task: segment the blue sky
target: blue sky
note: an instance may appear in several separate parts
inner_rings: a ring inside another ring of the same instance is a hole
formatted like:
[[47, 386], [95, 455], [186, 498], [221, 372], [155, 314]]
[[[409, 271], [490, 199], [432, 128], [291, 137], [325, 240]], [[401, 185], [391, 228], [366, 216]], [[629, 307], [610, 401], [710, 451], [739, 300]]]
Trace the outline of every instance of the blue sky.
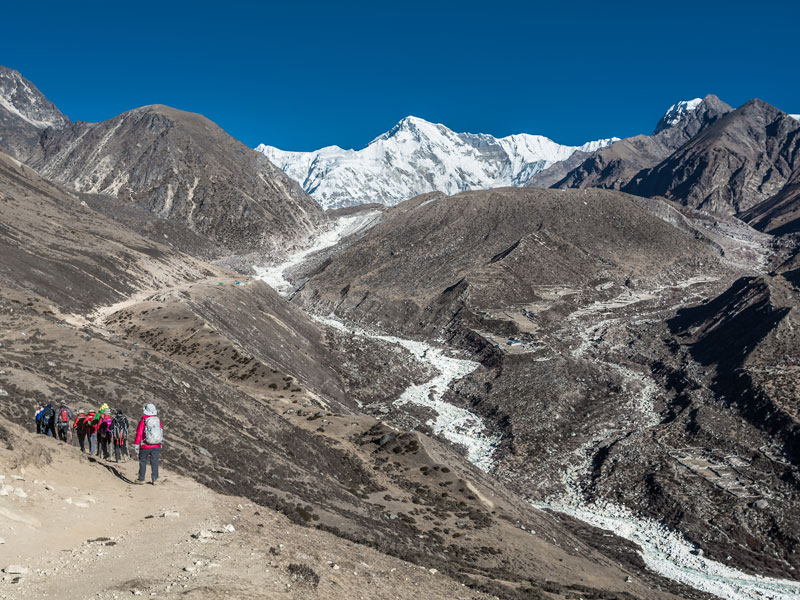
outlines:
[[422, 2], [407, 0], [395, 3], [367, 2], [243, 2], [31, 3], [7, 3], [1, 11], [5, 22], [0, 40], [0, 63], [21, 71], [71, 118], [97, 122], [143, 104], [160, 103], [204, 114], [251, 147], [261, 142], [292, 150], [309, 150], [332, 144], [359, 148], [409, 113], [459, 130], [494, 134], [537, 133], [571, 145], [602, 137], [650, 133], [664, 110], [674, 101], [714, 93], [735, 107], [756, 96], [789, 112], [800, 113], [800, 52], [796, 43], [798, 21], [795, 7], [787, 2], [582, 2]]

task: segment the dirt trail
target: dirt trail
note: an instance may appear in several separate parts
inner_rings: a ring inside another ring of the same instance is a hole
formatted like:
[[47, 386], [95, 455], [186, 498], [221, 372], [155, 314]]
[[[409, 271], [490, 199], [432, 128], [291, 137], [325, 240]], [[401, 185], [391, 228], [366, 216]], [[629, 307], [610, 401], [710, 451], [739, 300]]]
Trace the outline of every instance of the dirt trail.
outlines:
[[[221, 496], [190, 480], [162, 470], [160, 486], [130, 484], [138, 466], [134, 461], [120, 464], [94, 460], [51, 439], [22, 433], [13, 452], [0, 449], [0, 473], [13, 491], [0, 497], [0, 539], [0, 568], [18, 565], [29, 571], [23, 574], [5, 574], [0, 582], [0, 598], [109, 599], [139, 594], [151, 598], [213, 599], [224, 596], [248, 599], [277, 597], [296, 598], [417, 598], [422, 588], [426, 598], [485, 598], [442, 575], [390, 557], [323, 532], [292, 525], [283, 516], [238, 498]], [[28, 464], [20, 466], [20, 456], [30, 457]]]

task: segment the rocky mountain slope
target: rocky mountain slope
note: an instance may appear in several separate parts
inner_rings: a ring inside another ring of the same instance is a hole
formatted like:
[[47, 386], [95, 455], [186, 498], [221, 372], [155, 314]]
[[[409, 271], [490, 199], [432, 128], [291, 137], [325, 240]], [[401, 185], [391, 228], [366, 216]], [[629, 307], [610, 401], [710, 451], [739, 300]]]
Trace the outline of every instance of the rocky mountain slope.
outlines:
[[[156, 105], [138, 108], [101, 123], [71, 122], [28, 81], [15, 71], [2, 67], [0, 81], [0, 147], [35, 168], [46, 178], [73, 190], [94, 195], [94, 200], [86, 198], [98, 209], [130, 223], [144, 221], [130, 212], [143, 209], [161, 219], [175, 222], [183, 242], [195, 246], [216, 246], [216, 254], [257, 252], [275, 254], [297, 243], [302, 243], [327, 221], [315, 202], [295, 183], [260, 154], [246, 147], [203, 116]], [[96, 199], [98, 195], [111, 197], [106, 208]], [[152, 224], [139, 231], [160, 229]]]
[[304, 240], [325, 221], [320, 209], [298, 186], [259, 154], [247, 148], [204, 117], [163, 106], [147, 106], [127, 112], [107, 121], [95, 124], [77, 123], [59, 130], [47, 130], [40, 141], [42, 155], [31, 163], [44, 176], [82, 192], [111, 195], [147, 209], [160, 217], [184, 224], [226, 248], [239, 252], [261, 248], [273, 252], [288, 244]]
[[637, 174], [623, 186], [624, 190], [637, 195], [666, 197], [709, 212], [739, 214], [779, 193], [796, 169], [800, 168], [800, 123], [781, 111], [759, 100], [752, 100], [709, 126], [660, 163]]
[[[427, 339], [441, 339], [475, 357], [481, 365], [455, 383], [445, 399], [480, 415], [501, 441], [494, 455], [494, 475], [542, 505], [596, 516], [599, 524], [648, 517], [683, 534], [715, 560], [755, 572], [791, 577], [796, 567], [798, 504], [792, 383], [791, 316], [783, 316], [796, 297], [786, 282], [774, 282], [772, 294], [757, 291], [743, 304], [733, 283], [741, 274], [760, 272], [766, 238], [733, 221], [728, 224], [664, 203], [601, 190], [504, 190], [464, 193], [454, 198], [425, 197], [404, 203], [384, 213], [385, 221], [342, 250], [323, 255], [295, 274], [298, 290], [294, 300], [322, 314], [333, 314], [367, 328]], [[762, 382], [742, 387], [740, 360], [752, 351], [749, 341], [716, 336], [705, 347], [710, 355], [699, 359], [701, 345], [680, 336], [703, 336], [700, 324], [667, 323], [678, 309], [719, 295], [725, 299], [696, 308], [713, 328], [731, 318], [727, 336], [743, 328], [765, 342]], [[426, 428], [427, 415], [416, 416], [397, 403], [379, 412], [389, 422]], [[734, 315], [752, 305], [746, 324]], [[725, 364], [725, 351], [736, 360], [716, 368], [709, 361]], [[752, 393], [760, 399], [743, 403], [740, 396]], [[781, 374], [772, 388], [770, 373]]]
[[576, 154], [534, 176], [527, 185], [562, 188], [580, 188], [595, 187], [617, 189], [645, 197], [662, 197], [718, 215], [736, 215], [764, 231], [781, 234], [796, 231], [798, 227], [797, 173], [800, 124], [797, 119], [759, 100], [752, 100], [735, 111], [713, 95], [702, 99], [680, 102], [669, 109], [657, 126], [653, 135], [627, 138], [588, 154]]
[[794, 233], [800, 231], [800, 168], [787, 179], [785, 185], [773, 196], [742, 213], [741, 218], [758, 229], [776, 235], [780, 235], [788, 233]]
[[[641, 135], [623, 139], [592, 153], [557, 182], [551, 183], [550, 187], [569, 188], [597, 187], [611, 189], [621, 189], [641, 170], [658, 164], [700, 132], [700, 131], [733, 109], [713, 95], [708, 95], [699, 102], [695, 100], [676, 104], [668, 110], [651, 136]], [[527, 185], [541, 187], [553, 180], [551, 174], [546, 171], [531, 179]], [[553, 167], [562, 172], [563, 166]]]
[[41, 132], [48, 127], [57, 129], [65, 126], [70, 122], [33, 84], [16, 71], [0, 65], [0, 150], [20, 160], [26, 161], [36, 149]]
[[6, 155], [0, 153], [0, 273], [3, 289], [22, 289], [29, 290], [55, 304], [60, 311], [88, 311], [99, 305], [119, 302], [142, 289], [167, 287], [213, 276], [218, 270], [187, 255], [176, 253], [166, 246], [138, 236], [92, 210], [84, 203], [38, 175], [33, 169]]
[[[491, 191], [467, 192], [451, 197], [428, 195], [401, 204], [386, 212], [383, 222], [367, 232], [362, 239], [313, 270], [298, 295], [304, 304], [360, 321], [360, 314], [410, 333], [435, 323], [438, 328], [452, 316], [439, 312], [463, 306], [462, 298], [475, 310], [536, 300], [542, 286], [569, 286], [577, 289], [590, 285], [632, 285], [647, 280], [655, 282], [681, 276], [689, 277], [701, 269], [714, 269], [719, 260], [718, 251], [652, 213], [650, 205], [625, 194], [595, 190], [584, 191], [505, 188]], [[680, 254], [670, 250], [680, 246]]]
[[437, 191], [452, 194], [466, 190], [525, 185], [533, 175], [579, 151], [590, 152], [611, 143], [614, 139], [593, 141], [577, 147], [560, 145], [542, 136], [520, 134], [499, 138], [484, 134], [457, 133], [440, 124], [431, 123], [416, 117], [406, 117], [389, 131], [376, 138], [361, 150], [345, 150], [336, 146], [327, 147], [313, 152], [288, 152], [262, 144], [257, 149], [295, 180], [325, 209], [377, 202], [390, 206], [423, 193]]

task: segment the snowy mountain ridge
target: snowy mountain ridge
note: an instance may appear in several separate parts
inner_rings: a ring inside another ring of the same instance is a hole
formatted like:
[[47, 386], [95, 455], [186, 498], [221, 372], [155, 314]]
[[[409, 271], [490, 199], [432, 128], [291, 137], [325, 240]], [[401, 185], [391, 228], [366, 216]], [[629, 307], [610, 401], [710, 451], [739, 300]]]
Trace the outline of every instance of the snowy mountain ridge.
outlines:
[[591, 152], [612, 143], [616, 138], [592, 141], [580, 146], [565, 146], [539, 135], [517, 134], [499, 138], [486, 134], [456, 133], [443, 125], [432, 123], [417, 117], [410, 116], [403, 119], [387, 132], [377, 137], [361, 150], [343, 149], [337, 146], [330, 146], [311, 152], [290, 152], [263, 144], [255, 148], [297, 182], [325, 209], [377, 202], [390, 206], [422, 193], [437, 191], [454, 194], [465, 190], [524, 185], [532, 176], [556, 162], [567, 159], [576, 151]]

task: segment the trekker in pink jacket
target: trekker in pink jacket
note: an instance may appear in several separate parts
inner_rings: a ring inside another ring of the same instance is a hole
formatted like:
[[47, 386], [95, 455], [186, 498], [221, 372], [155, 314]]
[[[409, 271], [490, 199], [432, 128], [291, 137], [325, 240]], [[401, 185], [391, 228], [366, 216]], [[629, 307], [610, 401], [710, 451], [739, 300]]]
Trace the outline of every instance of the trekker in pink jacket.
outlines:
[[159, 455], [163, 440], [163, 426], [159, 418], [154, 404], [150, 403], [143, 407], [143, 415], [138, 425], [134, 444], [139, 456], [139, 471], [137, 484], [144, 484], [146, 469], [149, 461], [151, 468], [152, 485], [157, 485]]

